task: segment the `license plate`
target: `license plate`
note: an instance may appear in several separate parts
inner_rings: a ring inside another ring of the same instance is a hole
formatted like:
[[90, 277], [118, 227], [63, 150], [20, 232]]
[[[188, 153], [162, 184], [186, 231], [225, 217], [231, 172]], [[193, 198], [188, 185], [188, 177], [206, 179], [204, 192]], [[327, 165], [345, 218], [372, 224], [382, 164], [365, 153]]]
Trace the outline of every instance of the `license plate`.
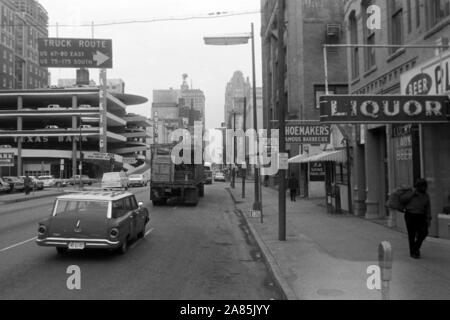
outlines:
[[84, 250], [85, 248], [85, 243], [73, 242], [71, 244], [70, 242], [68, 248], [71, 250]]

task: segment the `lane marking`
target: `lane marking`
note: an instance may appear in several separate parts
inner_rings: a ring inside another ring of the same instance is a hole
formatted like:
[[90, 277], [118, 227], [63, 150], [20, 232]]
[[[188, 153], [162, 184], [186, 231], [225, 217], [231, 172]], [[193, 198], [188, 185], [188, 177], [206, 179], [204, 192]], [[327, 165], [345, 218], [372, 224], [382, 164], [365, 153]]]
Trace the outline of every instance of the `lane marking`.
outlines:
[[145, 235], [145, 237], [148, 237], [154, 230], [154, 228], [152, 228], [148, 231], [147, 232]]
[[3, 249], [1, 251], [0, 249], [0, 253], [2, 253], [12, 249], [23, 245], [36, 240], [38, 238], [36, 237], [33, 238], [19, 243], [18, 243], [11, 246]]

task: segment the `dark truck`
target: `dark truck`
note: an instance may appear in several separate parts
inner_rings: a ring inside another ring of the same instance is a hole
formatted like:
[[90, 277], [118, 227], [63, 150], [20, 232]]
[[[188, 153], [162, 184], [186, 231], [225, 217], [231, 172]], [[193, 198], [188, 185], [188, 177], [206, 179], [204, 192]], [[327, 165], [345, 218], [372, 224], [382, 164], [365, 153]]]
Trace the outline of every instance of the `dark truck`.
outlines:
[[204, 197], [205, 183], [205, 176], [203, 164], [199, 165], [189, 164], [185, 164], [175, 165], [172, 160], [171, 155], [175, 144], [160, 144], [152, 146], [151, 175], [151, 193], [150, 198], [155, 206], [165, 205], [168, 200], [173, 200], [177, 202], [195, 206], [199, 203], [200, 198]]

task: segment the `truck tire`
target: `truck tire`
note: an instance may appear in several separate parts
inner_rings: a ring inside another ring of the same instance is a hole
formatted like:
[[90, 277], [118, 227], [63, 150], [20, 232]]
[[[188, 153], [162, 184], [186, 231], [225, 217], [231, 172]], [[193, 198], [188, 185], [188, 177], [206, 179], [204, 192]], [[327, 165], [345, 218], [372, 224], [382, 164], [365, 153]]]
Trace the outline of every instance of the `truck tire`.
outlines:
[[205, 195], [205, 188], [204, 184], [200, 184], [202, 185], [199, 185], [199, 197], [203, 198]]

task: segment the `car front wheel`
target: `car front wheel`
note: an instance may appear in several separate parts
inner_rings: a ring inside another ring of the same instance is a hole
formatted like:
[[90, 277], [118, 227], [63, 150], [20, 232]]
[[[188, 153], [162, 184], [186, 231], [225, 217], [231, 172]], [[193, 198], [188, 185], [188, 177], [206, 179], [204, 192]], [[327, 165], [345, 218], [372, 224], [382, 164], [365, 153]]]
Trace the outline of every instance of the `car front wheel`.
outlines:
[[118, 250], [118, 253], [121, 255], [123, 255], [127, 253], [128, 249], [128, 241], [126, 238], [121, 244], [121, 245]]

